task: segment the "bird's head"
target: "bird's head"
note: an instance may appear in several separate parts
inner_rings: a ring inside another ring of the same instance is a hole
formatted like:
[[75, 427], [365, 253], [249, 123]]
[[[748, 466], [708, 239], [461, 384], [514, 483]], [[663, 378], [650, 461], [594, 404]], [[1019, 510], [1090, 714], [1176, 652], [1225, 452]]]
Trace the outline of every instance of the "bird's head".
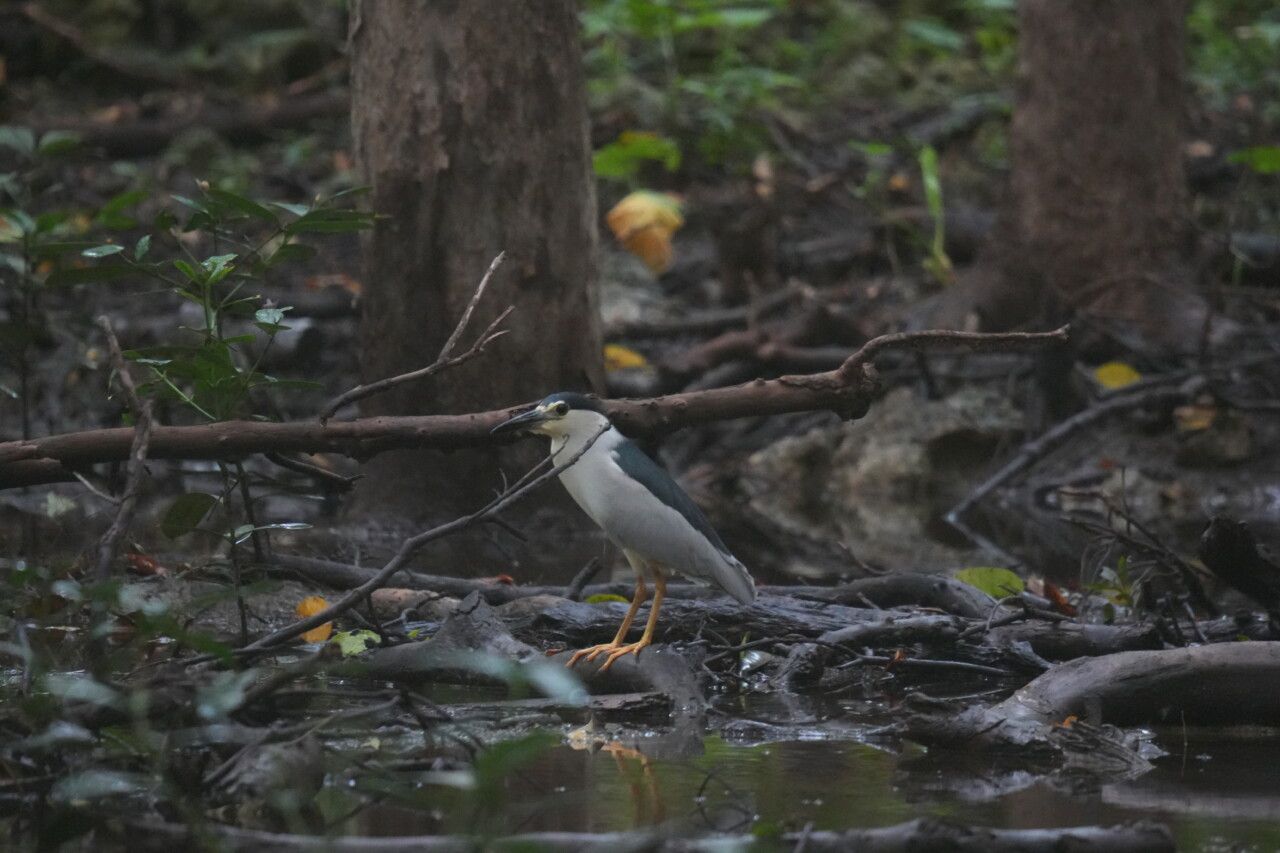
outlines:
[[528, 432], [557, 438], [561, 438], [576, 434], [596, 434], [609, 423], [603, 408], [596, 399], [574, 392], [558, 392], [548, 396], [530, 410], [507, 420], [493, 429], [494, 433]]

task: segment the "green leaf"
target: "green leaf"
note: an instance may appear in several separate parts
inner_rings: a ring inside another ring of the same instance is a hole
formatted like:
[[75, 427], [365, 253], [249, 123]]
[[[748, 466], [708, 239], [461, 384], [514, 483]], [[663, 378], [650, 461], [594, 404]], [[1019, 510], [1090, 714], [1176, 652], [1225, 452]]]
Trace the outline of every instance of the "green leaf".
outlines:
[[286, 234], [296, 234], [310, 231], [328, 233], [361, 230], [371, 227], [374, 219], [373, 214], [363, 211], [356, 211], [325, 209], [317, 209], [309, 212], [284, 227]]
[[12, 125], [0, 126], [0, 147], [10, 148], [20, 153], [30, 155], [35, 151], [35, 136], [29, 128]]
[[207, 191], [209, 198], [243, 214], [252, 218], [265, 220], [275, 223], [279, 222], [278, 216], [266, 206], [239, 195], [220, 189], [212, 188]]
[[24, 211], [14, 208], [0, 208], [0, 242], [15, 242], [25, 234], [34, 234], [36, 230], [36, 221]]
[[201, 276], [189, 262], [180, 259], [173, 261], [173, 264], [183, 275], [193, 282], [199, 283], [202, 279]]
[[300, 217], [304, 216], [310, 212], [311, 208], [306, 205], [278, 202], [271, 202], [272, 205]]
[[45, 212], [40, 214], [35, 217], [35, 234], [41, 234], [52, 231], [71, 217], [71, 211], [63, 209]]
[[1261, 146], [1244, 149], [1232, 153], [1228, 158], [1229, 162], [1243, 164], [1258, 174], [1275, 174], [1280, 173], [1280, 146]]
[[629, 603], [627, 598], [614, 594], [599, 594], [590, 596], [584, 599], [584, 603], [594, 604], [612, 602], [620, 602], [625, 604]]
[[343, 656], [345, 657], [363, 653], [369, 648], [371, 643], [375, 646], [381, 642], [381, 638], [376, 632], [366, 629], [360, 629], [347, 632], [339, 632], [333, 635], [329, 643], [338, 646]]
[[69, 152], [81, 146], [83, 139], [82, 135], [71, 131], [53, 130], [44, 134], [41, 138], [38, 145], [38, 153], [44, 156], [52, 156]]
[[627, 178], [633, 177], [644, 161], [660, 161], [668, 172], [678, 169], [681, 161], [681, 152], [674, 140], [651, 133], [628, 131], [621, 134], [617, 140], [604, 146], [593, 154], [593, 167], [596, 174], [602, 177]]
[[191, 492], [180, 496], [172, 503], [161, 522], [161, 531], [167, 538], [175, 539], [199, 529], [199, 525], [212, 508], [218, 504], [218, 498], [210, 493]]
[[938, 161], [936, 149], [931, 146], [926, 146], [920, 150], [919, 160], [927, 203], [930, 214], [935, 220], [943, 214], [942, 189], [938, 169]]
[[282, 324], [285, 312], [291, 309], [287, 308], [269, 308], [259, 309], [255, 314], [255, 325], [271, 336], [286, 330], [291, 327]]
[[859, 152], [869, 158], [891, 155], [894, 150], [892, 144], [881, 142], [865, 142], [856, 140], [852, 140], [847, 143], [848, 147]]
[[284, 262], [309, 260], [317, 254], [316, 249], [308, 245], [297, 243], [283, 243], [266, 261], [266, 265], [270, 267]]
[[84, 250], [81, 254], [86, 257], [93, 258], [101, 258], [116, 254], [124, 251], [124, 247], [117, 244], [105, 244]]
[[146, 235], [139, 239], [136, 245], [134, 254], [135, 260], [142, 260], [150, 250], [152, 240], [151, 235]]
[[997, 567], [971, 567], [955, 572], [955, 578], [976, 588], [996, 598], [1001, 598], [1022, 593], [1026, 589], [1023, 580], [1015, 573], [1008, 569]]
[[130, 228], [136, 225], [136, 221], [130, 217], [123, 215], [122, 211], [135, 205], [146, 199], [147, 195], [146, 191], [138, 189], [121, 193], [109, 200], [99, 211], [97, 215], [98, 221], [110, 228]]

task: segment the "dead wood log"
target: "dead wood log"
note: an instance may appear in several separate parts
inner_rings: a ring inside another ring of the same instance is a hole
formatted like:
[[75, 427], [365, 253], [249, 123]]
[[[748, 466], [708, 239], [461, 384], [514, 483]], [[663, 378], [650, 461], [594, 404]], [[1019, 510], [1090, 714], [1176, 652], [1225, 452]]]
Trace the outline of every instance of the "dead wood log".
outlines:
[[903, 572], [855, 580], [830, 589], [806, 590], [809, 595], [851, 606], [868, 601], [879, 607], [888, 608], [907, 605], [939, 609], [954, 615], [978, 619], [988, 618], [996, 604], [996, 599], [969, 584], [943, 575]]
[[[611, 400], [604, 404], [613, 422], [630, 435], [660, 435], [691, 424], [736, 418], [806, 411], [831, 411], [848, 420], [864, 415], [877, 388], [873, 360], [883, 352], [904, 349], [914, 351], [961, 347], [976, 350], [1032, 350], [1067, 342], [1068, 328], [1046, 333], [1014, 333], [994, 335], [939, 331], [886, 335], [868, 342], [835, 370], [824, 373], [755, 380], [735, 386], [640, 400]], [[505, 440], [492, 434], [492, 428], [525, 408], [516, 408], [467, 415], [369, 418], [352, 421], [276, 423], [229, 421], [192, 427], [156, 426], [150, 439], [149, 458], [234, 459], [263, 452], [336, 452], [363, 459], [387, 450], [409, 448], [455, 449], [496, 445]], [[134, 432], [132, 428], [116, 428], [0, 443], [0, 488], [34, 484], [38, 475], [49, 475], [48, 482], [73, 479], [76, 472], [98, 463], [127, 459]]]
[[[888, 616], [884, 612], [763, 594], [754, 604], [745, 607], [723, 597], [701, 601], [668, 600], [663, 603], [659, 633], [664, 641], [691, 640], [707, 634], [736, 638], [748, 633], [753, 637], [814, 637], [824, 632], [859, 623], [880, 621]], [[593, 605], [562, 600], [544, 608], [529, 608], [521, 602], [497, 609], [515, 636], [532, 643], [580, 647], [611, 639], [628, 608], [621, 602]], [[647, 604], [637, 619], [637, 624], [647, 610]]]
[[[1075, 748], [1059, 723], [1073, 717], [1120, 726], [1159, 725], [1280, 725], [1280, 642], [1242, 642], [1168, 650], [1123, 652], [1100, 657], [1082, 658], [1052, 668], [994, 707], [973, 706], [962, 710], [917, 694], [907, 703], [911, 712], [901, 725], [906, 736], [926, 745], [1043, 755], [1060, 753], [1065, 748]], [[1099, 752], [1095, 743], [1086, 752]]]
[[497, 660], [522, 662], [540, 659], [542, 655], [538, 650], [514, 638], [487, 602], [474, 592], [461, 602], [429, 642], [412, 642], [384, 648], [373, 649], [348, 659], [330, 670], [334, 673], [402, 683], [410, 683], [432, 680], [506, 685], [502, 678], [477, 664], [477, 656], [489, 656]]
[[1103, 656], [1119, 652], [1162, 649], [1163, 645], [1156, 625], [1100, 625], [1071, 622], [1053, 622], [1029, 621], [992, 628], [986, 636], [996, 645], [1005, 646], [1020, 642], [1028, 643], [1037, 656], [1050, 661], [1062, 661], [1085, 657]]
[[[761, 587], [759, 592], [770, 595], [803, 598], [855, 607], [871, 606], [885, 608], [912, 606], [938, 609], [954, 615], [978, 619], [988, 618], [996, 600], [972, 586], [947, 576], [917, 573], [893, 573], [830, 587], [780, 585]], [[404, 589], [424, 591], [460, 599], [476, 591], [490, 604], [499, 605], [525, 598], [544, 596], [562, 596], [577, 600], [599, 595], [617, 595], [629, 598], [635, 586], [627, 581], [585, 585], [572, 597], [564, 586], [505, 584], [488, 580], [426, 574], [405, 569], [393, 577], [392, 583]], [[299, 575], [311, 582], [339, 589], [359, 587], [375, 574], [376, 570], [339, 562], [286, 554], [277, 554], [267, 569]], [[695, 584], [673, 583], [666, 588], [668, 600], [705, 600], [719, 597], [719, 593]], [[1144, 648], [1148, 646], [1124, 646], [1121, 648]]]
[[[1150, 821], [1129, 822], [1109, 827], [1078, 827], [1043, 829], [998, 829], [964, 826], [932, 819], [919, 819], [886, 828], [789, 832], [777, 837], [779, 848], [814, 853], [993, 853], [1090, 853], [1174, 853], [1176, 846], [1168, 828]], [[163, 851], [182, 849], [209, 837], [216, 838], [224, 850], [263, 853], [291, 853], [321, 849], [335, 853], [469, 853], [477, 848], [478, 839], [465, 836], [428, 836], [353, 838], [274, 833], [207, 823], [197, 826], [148, 820], [125, 822], [121, 836], [133, 849]], [[601, 833], [545, 832], [484, 840], [485, 849], [496, 851], [542, 850], [551, 853], [615, 853], [619, 851], [643, 851], [647, 853], [712, 853], [723, 849], [754, 848], [761, 839], [751, 835], [678, 838], [656, 831]]]
[[822, 634], [817, 643], [805, 643], [793, 647], [771, 681], [774, 689], [793, 690], [818, 683], [837, 647], [846, 646], [855, 651], [867, 646], [891, 647], [924, 643], [950, 644], [956, 641], [966, 624], [961, 618], [952, 616], [922, 615], [905, 616], [896, 613], [875, 621], [852, 625]]
[[1280, 642], [1241, 642], [1157, 651], [1134, 651], [1074, 660], [1048, 671], [992, 710], [1008, 718], [1033, 720], [1046, 723], [1077, 716], [1118, 725], [1280, 725]]

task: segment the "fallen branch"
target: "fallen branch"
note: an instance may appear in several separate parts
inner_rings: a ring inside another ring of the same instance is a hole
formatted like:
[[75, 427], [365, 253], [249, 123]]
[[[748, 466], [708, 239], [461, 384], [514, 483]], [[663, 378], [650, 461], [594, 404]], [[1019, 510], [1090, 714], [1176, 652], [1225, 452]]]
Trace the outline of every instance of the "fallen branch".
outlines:
[[[956, 853], [1058, 853], [1065, 851], [1111, 853], [1175, 853], [1175, 843], [1167, 827], [1143, 820], [1109, 827], [1079, 827], [1044, 829], [997, 829], [961, 826], [932, 819], [919, 819], [892, 826], [872, 829], [790, 832], [777, 837], [777, 849], [803, 850], [807, 853], [897, 853], [901, 851], [946, 850]], [[196, 825], [147, 821], [128, 824], [127, 838], [133, 849], [172, 851], [212, 838], [221, 841], [228, 849], [283, 852], [322, 849], [336, 853], [465, 853], [478, 849], [479, 839], [467, 836], [327, 837], [273, 833], [209, 823]], [[549, 853], [610, 853], [622, 850], [643, 850], [652, 853], [707, 853], [727, 849], [754, 849], [760, 839], [752, 835], [699, 838], [665, 837], [657, 831], [600, 833], [546, 832], [484, 840], [484, 849], [496, 851], [540, 850]]]
[[1156, 651], [1133, 651], [1073, 660], [1048, 671], [988, 712], [1001, 718], [1051, 723], [1076, 715], [1115, 725], [1280, 725], [1280, 642], [1238, 642]]
[[[605, 407], [618, 426], [631, 435], [661, 434], [694, 424], [727, 419], [826, 410], [850, 420], [864, 415], [878, 387], [871, 361], [875, 355], [892, 350], [930, 351], [958, 346], [988, 350], [1028, 350], [1063, 344], [1069, 336], [1066, 327], [1049, 333], [976, 334], [941, 331], [891, 335], [872, 340], [832, 372], [756, 380], [735, 386], [647, 399], [605, 401]], [[491, 434], [492, 428], [526, 407], [464, 415], [381, 417], [350, 421], [271, 423], [234, 420], [199, 426], [155, 426], [148, 454], [151, 459], [234, 459], [265, 452], [338, 453], [361, 459], [392, 449], [453, 449], [494, 446], [508, 440]], [[115, 428], [0, 443], [0, 488], [73, 480], [76, 472], [98, 463], [118, 461], [127, 457], [135, 431], [130, 428]]]

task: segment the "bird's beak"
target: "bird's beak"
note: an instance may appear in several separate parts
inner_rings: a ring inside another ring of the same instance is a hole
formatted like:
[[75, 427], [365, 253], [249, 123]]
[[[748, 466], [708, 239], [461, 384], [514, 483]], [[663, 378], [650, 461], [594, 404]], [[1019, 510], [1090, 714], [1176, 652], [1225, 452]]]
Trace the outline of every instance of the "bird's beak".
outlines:
[[513, 417], [493, 428], [492, 433], [497, 434], [504, 434], [525, 431], [535, 431], [538, 425], [546, 421], [548, 416], [540, 409], [536, 408]]

